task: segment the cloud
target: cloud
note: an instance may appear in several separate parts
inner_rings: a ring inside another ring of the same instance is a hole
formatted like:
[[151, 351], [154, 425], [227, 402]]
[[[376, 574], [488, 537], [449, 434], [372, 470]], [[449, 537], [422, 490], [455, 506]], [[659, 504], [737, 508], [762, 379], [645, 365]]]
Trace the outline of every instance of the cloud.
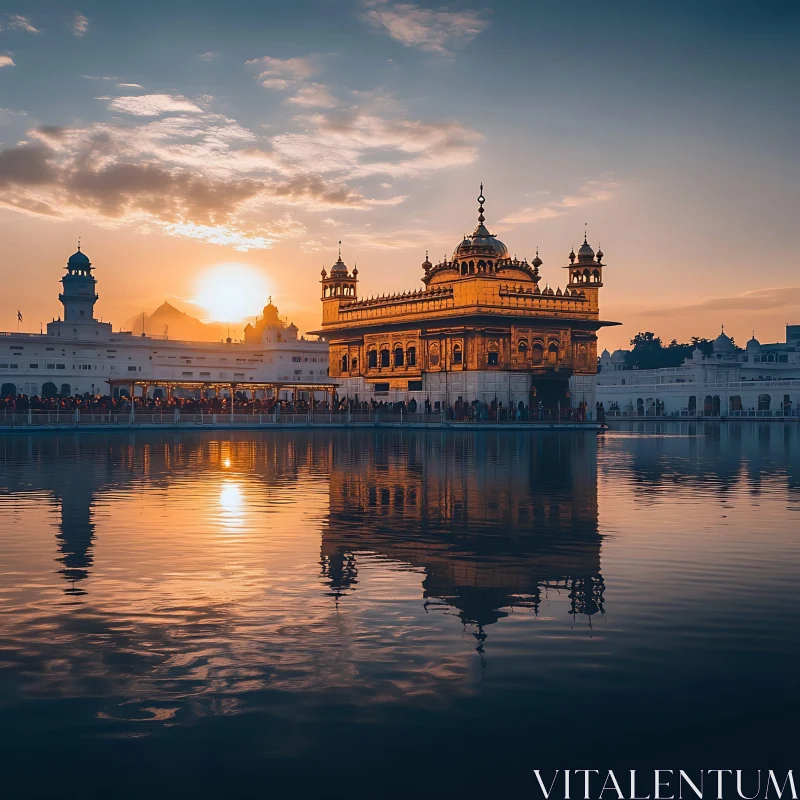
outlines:
[[132, 88], [141, 89], [145, 88], [141, 85], [136, 83], [118, 83], [116, 88]]
[[97, 99], [110, 101], [108, 106], [110, 110], [119, 111], [137, 116], [158, 116], [170, 113], [203, 113], [203, 109], [179, 95], [156, 94], [134, 96], [115, 98], [102, 97]]
[[4, 16], [5, 24], [0, 26], [1, 30], [3, 26], [11, 30], [15, 30], [37, 35], [40, 31], [31, 22], [29, 18], [18, 14], [8, 14]]
[[280, 90], [286, 90], [294, 87], [308, 80], [318, 72], [318, 68], [311, 58], [305, 58], [295, 57], [287, 59], [280, 59], [269, 56], [265, 56], [260, 58], [247, 61], [247, 65], [255, 67], [260, 70], [257, 77], [263, 87]]
[[498, 224], [498, 231], [502, 226], [509, 227], [532, 223], [559, 216], [570, 210], [594, 203], [610, 200], [619, 186], [617, 182], [592, 180], [585, 182], [575, 194], [565, 196], [560, 199], [547, 201], [536, 205], [521, 208], [500, 220]]
[[[379, 190], [379, 198], [362, 190], [363, 179], [375, 175], [416, 176], [474, 161], [481, 135], [455, 121], [423, 121], [406, 118], [399, 110], [382, 116], [364, 111], [323, 112], [294, 119], [303, 132], [272, 135], [259, 127], [256, 132], [221, 114], [205, 111], [181, 96], [143, 95], [108, 99], [111, 108], [131, 114], [130, 118], [75, 127], [49, 125], [29, 130], [24, 143], [0, 151], [0, 205], [23, 213], [67, 219], [88, 218], [106, 226], [128, 226], [243, 249], [265, 248], [284, 238], [303, 235], [306, 229], [284, 213], [289, 207], [315, 211], [362, 211], [404, 203], [407, 195]], [[410, 247], [411, 232], [370, 234], [374, 246]]]
[[337, 105], [338, 101], [328, 93], [326, 88], [323, 84], [315, 83], [311, 83], [305, 86], [302, 86], [294, 96], [287, 99], [286, 102], [292, 104], [302, 107], [316, 107], [331, 108]]
[[407, 47], [416, 47], [422, 50], [440, 55], [450, 55], [455, 50], [468, 44], [487, 27], [488, 22], [480, 11], [470, 10], [427, 9], [412, 3], [394, 3], [387, 0], [364, 0], [361, 17], [371, 26], [386, 33], [394, 40]]
[[213, 51], [209, 51], [204, 53], [203, 53], [198, 56], [201, 60], [206, 61], [211, 61], [215, 59], [219, 54]]
[[380, 116], [359, 111], [328, 115], [320, 114], [302, 119], [311, 129], [303, 134], [280, 134], [271, 140], [275, 159], [283, 168], [322, 173], [345, 173], [352, 177], [364, 177], [382, 174], [393, 176], [415, 176], [450, 167], [472, 163], [477, 156], [477, 145], [483, 138], [481, 134], [455, 121], [425, 122], [407, 119], [399, 114]]
[[752, 313], [760, 311], [770, 311], [800, 307], [800, 287], [775, 287], [749, 291], [736, 295], [705, 300], [699, 303], [666, 309], [662, 307], [645, 311], [635, 312], [637, 316], [644, 315], [659, 317], [667, 316], [671, 317], [676, 316], [705, 314], [709, 312], [734, 311], [746, 311]]
[[88, 31], [89, 23], [88, 18], [84, 15], [78, 12], [76, 12], [73, 17], [71, 23], [71, 31], [77, 36], [82, 37]]
[[0, 68], [11, 66], [15, 66], [15, 63], [11, 57], [7, 55], [0, 55]]

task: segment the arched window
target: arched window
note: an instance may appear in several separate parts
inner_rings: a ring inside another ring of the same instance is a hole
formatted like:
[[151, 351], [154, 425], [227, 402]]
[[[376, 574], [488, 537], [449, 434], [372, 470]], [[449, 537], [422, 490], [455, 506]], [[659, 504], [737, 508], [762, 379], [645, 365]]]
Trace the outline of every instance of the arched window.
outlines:
[[407, 349], [407, 364], [411, 367], [416, 366], [416, 349], [413, 345]]
[[71, 395], [71, 385], [67, 383], [63, 383], [61, 387], [60, 393], [62, 397], [67, 397]]
[[763, 394], [758, 396], [758, 410], [764, 411], [765, 410], [770, 410], [771, 398], [770, 394]]
[[528, 345], [525, 339], [519, 341], [518, 346], [518, 353], [522, 358], [526, 358], [528, 353]]
[[4, 398], [11, 397], [15, 397], [17, 393], [16, 385], [12, 383], [3, 383], [0, 389], [0, 396]]
[[600, 279], [600, 275], [598, 270], [594, 270], [592, 273], [592, 278], [594, 283], [599, 283]]
[[637, 416], [644, 416], [644, 402], [642, 398], [637, 398], [636, 404], [637, 406]]
[[741, 411], [742, 407], [741, 396], [737, 395], [734, 395], [729, 397], [729, 411], [734, 412]]
[[405, 359], [405, 355], [402, 346], [396, 346], [394, 352], [394, 367], [400, 367], [404, 366]]
[[348, 358], [346, 354], [341, 357], [341, 371], [343, 372], [347, 372], [348, 362]]
[[381, 367], [390, 367], [390, 352], [388, 348], [382, 348], [380, 355], [380, 363]]
[[703, 412], [704, 415], [711, 415], [712, 411], [713, 404], [713, 400], [712, 396], [708, 395], [704, 397]]
[[50, 382], [45, 382], [42, 387], [42, 398], [54, 398], [57, 394], [57, 387], [54, 383]]
[[470, 261], [469, 264], [469, 274], [474, 274], [475, 272], [475, 265], [474, 261]]
[[495, 366], [499, 365], [499, 347], [497, 342], [490, 342], [488, 347], [487, 358], [487, 362], [488, 366]]
[[431, 367], [438, 367], [440, 359], [439, 353], [438, 346], [435, 346], [430, 349], [429, 354], [429, 362]]
[[453, 364], [462, 364], [463, 360], [463, 354], [461, 346], [462, 345], [456, 344], [453, 347]]
[[579, 349], [577, 356], [577, 366], [580, 368], [586, 368], [588, 365], [588, 352], [587, 347], [582, 345]]
[[590, 273], [588, 269], [584, 269], [582, 278], [582, 282], [588, 283], [590, 279]]
[[378, 363], [377, 360], [377, 349], [371, 349], [368, 353], [368, 368], [376, 368]]
[[558, 362], [559, 354], [559, 349], [557, 344], [553, 342], [549, 345], [548, 350], [548, 359], [549, 363], [553, 365]]
[[488, 272], [491, 273], [493, 272], [493, 263], [492, 261], [488, 261], [487, 264], [488, 268]]
[[712, 399], [712, 416], [719, 416], [721, 408], [721, 401], [719, 395], [715, 395]]
[[696, 396], [693, 395], [688, 398], [688, 412], [690, 416], [694, 416], [696, 413], [697, 401]]
[[358, 358], [354, 356], [351, 360], [351, 373], [357, 373], [358, 371]]
[[462, 262], [460, 271], [461, 275], [466, 275], [468, 271], [468, 266], [467, 262]]
[[531, 352], [531, 358], [532, 364], [537, 365], [542, 363], [544, 354], [544, 350], [542, 344], [537, 342], [532, 345]]
[[482, 260], [481, 259], [478, 263], [478, 273], [482, 273], [486, 271], [486, 262]]

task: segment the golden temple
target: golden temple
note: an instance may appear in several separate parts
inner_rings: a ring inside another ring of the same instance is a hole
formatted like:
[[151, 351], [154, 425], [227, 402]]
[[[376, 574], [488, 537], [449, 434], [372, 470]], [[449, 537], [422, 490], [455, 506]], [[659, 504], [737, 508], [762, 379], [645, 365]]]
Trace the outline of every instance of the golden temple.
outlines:
[[358, 268], [349, 269], [340, 256], [329, 272], [322, 268], [322, 326], [316, 333], [330, 344], [330, 376], [340, 381], [340, 394], [361, 400], [412, 401], [449, 405], [459, 399], [463, 402], [501, 403], [507, 407], [569, 407], [583, 402], [592, 409], [597, 356], [596, 331], [603, 326], [618, 324], [599, 320], [599, 292], [603, 285], [603, 252], [593, 250], [585, 238], [577, 254], [570, 252], [566, 288], [540, 287], [542, 261], [537, 253], [531, 262], [510, 257], [507, 247], [485, 225], [483, 188], [481, 184], [477, 227], [456, 246], [452, 257], [433, 265], [427, 256], [422, 265], [424, 287], [416, 291], [365, 298], [358, 297]]

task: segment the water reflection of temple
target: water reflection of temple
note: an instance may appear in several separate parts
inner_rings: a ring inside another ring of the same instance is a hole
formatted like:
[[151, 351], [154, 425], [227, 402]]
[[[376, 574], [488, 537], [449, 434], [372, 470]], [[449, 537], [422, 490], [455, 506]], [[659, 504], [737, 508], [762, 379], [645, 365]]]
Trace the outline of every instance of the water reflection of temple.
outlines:
[[439, 434], [387, 431], [372, 436], [367, 447], [362, 433], [345, 433], [336, 439], [331, 466], [329, 523], [323, 532], [321, 552], [322, 574], [336, 601], [357, 588], [359, 560], [379, 556], [397, 564], [424, 570], [422, 593], [426, 606], [453, 608], [464, 624], [474, 626], [481, 650], [486, 627], [506, 616], [513, 607], [528, 607], [538, 611], [544, 592], [555, 588], [569, 595], [572, 613], [589, 617], [603, 610], [604, 587], [600, 564], [601, 538], [598, 529], [596, 443], [593, 436], [546, 434], [518, 437], [511, 433]]

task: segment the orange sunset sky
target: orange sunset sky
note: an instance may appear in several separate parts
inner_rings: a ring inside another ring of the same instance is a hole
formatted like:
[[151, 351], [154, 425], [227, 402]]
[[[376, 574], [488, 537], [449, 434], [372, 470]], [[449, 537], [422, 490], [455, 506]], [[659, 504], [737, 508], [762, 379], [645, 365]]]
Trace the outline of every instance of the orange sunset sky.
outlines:
[[800, 282], [795, 261], [800, 172], [798, 116], [794, 95], [800, 72], [795, 44], [784, 36], [787, 11], [733, 3], [724, 17], [688, 3], [653, 8], [581, 6], [580, 11], [515, 2], [432, 5], [381, 0], [318, 0], [253, 8], [247, 3], [176, 2], [124, 8], [98, 0], [66, 13], [62, 3], [33, 0], [0, 16], [0, 226], [3, 248], [0, 330], [15, 330], [18, 308], [30, 332], [60, 313], [58, 280], [79, 236], [97, 271], [100, 315], [118, 325], [167, 301], [206, 320], [237, 321], [260, 310], [271, 294], [282, 313], [305, 331], [319, 325], [319, 271], [334, 262], [341, 238], [345, 263], [358, 265], [362, 296], [418, 288], [427, 249], [436, 262], [476, 225], [478, 184], [484, 182], [487, 224], [519, 258], [541, 254], [543, 282], [563, 287], [568, 252], [581, 243], [586, 223], [589, 241], [607, 254], [601, 316], [624, 324], [600, 332], [600, 347], [622, 347], [639, 330], [653, 330], [664, 339], [717, 335], [720, 325], [742, 345], [754, 329], [761, 342], [782, 340], [784, 323], [800, 323]]

